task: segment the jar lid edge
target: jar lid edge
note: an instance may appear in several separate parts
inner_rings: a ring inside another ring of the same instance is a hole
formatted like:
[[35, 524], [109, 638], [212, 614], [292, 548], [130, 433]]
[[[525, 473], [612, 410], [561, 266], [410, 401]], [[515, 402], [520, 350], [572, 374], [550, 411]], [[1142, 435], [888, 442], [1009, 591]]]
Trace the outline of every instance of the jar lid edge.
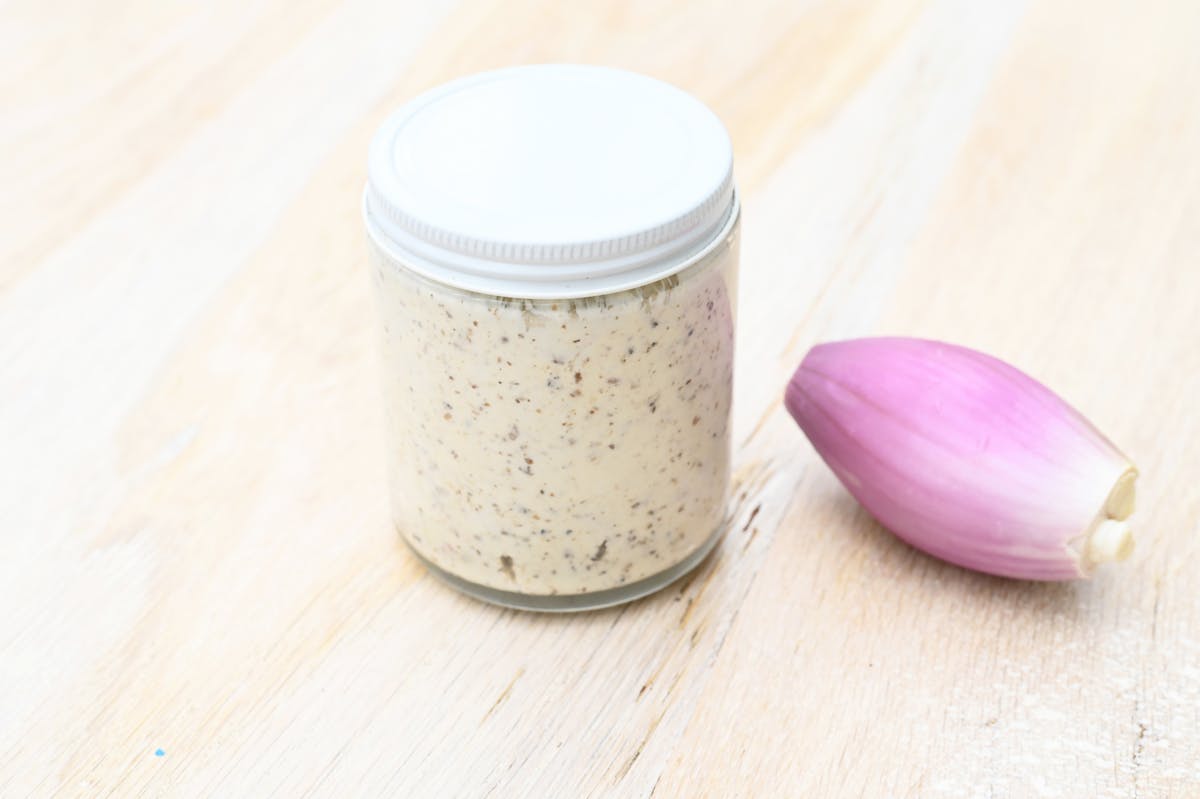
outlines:
[[[606, 67], [554, 64], [516, 67], [482, 73], [445, 84], [415, 98], [389, 117], [372, 140], [363, 210], [372, 235], [396, 255], [429, 264], [435, 271], [456, 272], [524, 285], [610, 277], [683, 260], [719, 236], [736, 205], [731, 141], [716, 114], [689, 94], [656, 79]], [[483, 130], [482, 119], [496, 130]]]

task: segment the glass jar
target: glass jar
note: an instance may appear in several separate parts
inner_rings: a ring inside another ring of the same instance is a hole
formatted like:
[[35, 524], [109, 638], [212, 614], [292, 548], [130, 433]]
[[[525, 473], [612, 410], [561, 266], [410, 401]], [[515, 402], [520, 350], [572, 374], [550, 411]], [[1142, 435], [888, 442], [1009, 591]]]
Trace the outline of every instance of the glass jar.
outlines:
[[472, 596], [503, 605], [538, 610], [583, 610], [628, 601], [663, 587], [698, 564], [719, 538], [728, 497], [739, 212], [728, 136], [714, 114], [688, 94], [650, 78], [598, 67], [548, 65], [487, 72], [440, 87], [409, 103], [383, 125], [373, 141], [364, 209], [383, 331], [383, 365], [393, 512], [398, 532], [435, 575]]

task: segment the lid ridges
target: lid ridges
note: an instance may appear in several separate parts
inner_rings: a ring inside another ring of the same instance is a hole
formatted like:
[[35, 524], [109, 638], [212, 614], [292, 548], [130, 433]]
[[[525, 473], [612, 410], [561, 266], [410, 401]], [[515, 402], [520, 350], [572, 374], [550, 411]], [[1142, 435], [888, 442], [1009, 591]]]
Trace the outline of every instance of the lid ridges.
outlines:
[[368, 188], [369, 209], [415, 238], [445, 250], [480, 259], [548, 265], [623, 257], [667, 244], [692, 228], [710, 225], [722, 218], [732, 202], [733, 182], [730, 172], [716, 190], [697, 207], [663, 224], [621, 237], [579, 242], [562, 242], [546, 243], [501, 241], [476, 238], [433, 226], [415, 216], [404, 212], [388, 202], [372, 183]]

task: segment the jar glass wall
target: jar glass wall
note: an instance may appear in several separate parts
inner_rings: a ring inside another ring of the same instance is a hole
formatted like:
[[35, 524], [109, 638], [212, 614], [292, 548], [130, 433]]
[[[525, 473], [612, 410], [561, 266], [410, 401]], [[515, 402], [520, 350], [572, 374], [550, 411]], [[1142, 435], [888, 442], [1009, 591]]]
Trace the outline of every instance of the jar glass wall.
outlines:
[[576, 610], [620, 603], [657, 590], [695, 566], [715, 544], [725, 512], [730, 476], [730, 432], [739, 222], [735, 214], [718, 241], [684, 269], [643, 287], [576, 299], [511, 299], [464, 291], [421, 276], [372, 242], [373, 275], [381, 313], [391, 499], [397, 531], [438, 576], [473, 596], [508, 606], [544, 610]]

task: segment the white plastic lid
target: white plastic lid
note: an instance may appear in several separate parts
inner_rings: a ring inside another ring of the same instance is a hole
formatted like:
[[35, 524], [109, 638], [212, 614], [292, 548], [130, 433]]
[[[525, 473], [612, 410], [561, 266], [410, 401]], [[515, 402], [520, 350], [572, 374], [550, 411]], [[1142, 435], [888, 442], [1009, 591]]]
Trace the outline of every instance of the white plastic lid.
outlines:
[[522, 298], [568, 298], [609, 293], [651, 283], [686, 267], [722, 240], [737, 216], [730, 138], [717, 116], [694, 97], [661, 81], [616, 69], [570, 65], [537, 65], [483, 73], [443, 85], [410, 101], [384, 123], [372, 141], [364, 212], [369, 233], [385, 252], [426, 277], [470, 291]]

